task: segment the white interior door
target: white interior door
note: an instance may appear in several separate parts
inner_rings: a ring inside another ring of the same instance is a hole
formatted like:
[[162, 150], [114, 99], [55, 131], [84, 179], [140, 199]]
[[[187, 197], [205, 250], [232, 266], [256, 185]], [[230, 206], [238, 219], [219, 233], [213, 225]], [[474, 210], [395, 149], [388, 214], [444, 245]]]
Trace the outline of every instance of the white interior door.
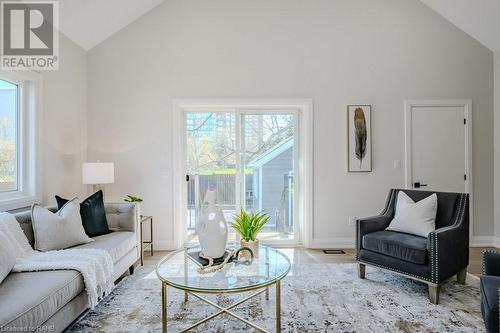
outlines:
[[407, 132], [407, 187], [415, 189], [450, 192], [468, 192], [469, 176], [469, 165], [468, 122], [470, 103], [443, 101], [435, 101], [433, 102], [414, 102], [406, 104]]

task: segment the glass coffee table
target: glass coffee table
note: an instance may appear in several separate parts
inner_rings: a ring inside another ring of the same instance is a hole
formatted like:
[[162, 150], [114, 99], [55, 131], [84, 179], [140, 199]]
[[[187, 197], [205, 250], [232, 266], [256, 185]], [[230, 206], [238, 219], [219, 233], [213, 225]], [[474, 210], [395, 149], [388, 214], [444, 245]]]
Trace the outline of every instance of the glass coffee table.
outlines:
[[[189, 294], [217, 308], [219, 311], [181, 331], [186, 332], [224, 313], [229, 315], [262, 332], [269, 332], [229, 310], [264, 292], [266, 300], [269, 300], [269, 286], [275, 285], [276, 332], [281, 332], [281, 295], [280, 282], [289, 272], [291, 265], [289, 259], [279, 250], [262, 245], [259, 249], [259, 257], [254, 259], [250, 264], [233, 262], [226, 264], [224, 268], [214, 273], [200, 274], [197, 270], [199, 265], [186, 254], [193, 249], [182, 249], [169, 254], [158, 263], [156, 270], [157, 276], [162, 282], [162, 322], [163, 332], [167, 332], [167, 290], [168, 286], [184, 291], [185, 302]], [[257, 291], [228, 307], [223, 307], [199, 295], [202, 294], [217, 294], [246, 292], [249, 291]]]

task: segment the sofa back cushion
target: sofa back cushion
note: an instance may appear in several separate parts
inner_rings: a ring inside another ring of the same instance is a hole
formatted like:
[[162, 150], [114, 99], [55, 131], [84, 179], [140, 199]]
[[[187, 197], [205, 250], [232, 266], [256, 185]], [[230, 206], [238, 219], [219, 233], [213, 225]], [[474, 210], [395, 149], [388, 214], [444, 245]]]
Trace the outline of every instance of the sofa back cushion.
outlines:
[[[454, 218], [458, 210], [457, 208], [458, 200], [460, 193], [441, 192], [423, 191], [400, 189], [397, 191], [402, 191], [408, 195], [412, 200], [416, 202], [421, 200], [435, 193], [436, 193], [438, 205], [437, 206], [437, 211], [435, 224], [437, 229], [453, 224], [455, 219]], [[397, 204], [397, 200], [394, 200], [394, 208]], [[395, 197], [397, 198], [397, 194]]]

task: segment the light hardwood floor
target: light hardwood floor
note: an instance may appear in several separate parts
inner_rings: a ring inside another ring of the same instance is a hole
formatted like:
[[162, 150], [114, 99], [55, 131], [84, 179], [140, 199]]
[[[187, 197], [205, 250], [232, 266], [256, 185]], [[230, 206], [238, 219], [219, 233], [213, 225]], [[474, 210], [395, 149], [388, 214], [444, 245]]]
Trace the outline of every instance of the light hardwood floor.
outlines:
[[[294, 264], [315, 263], [355, 263], [355, 249], [344, 249], [345, 254], [325, 254], [322, 250], [298, 248], [280, 248], [290, 259]], [[476, 247], [470, 249], [468, 272], [477, 276], [480, 276], [482, 271], [482, 255], [483, 251], [490, 249], [496, 250], [493, 248], [480, 248]], [[149, 254], [147, 250], [144, 255], [144, 261], [158, 261], [168, 252], [158, 252], [158, 250], [152, 258]]]

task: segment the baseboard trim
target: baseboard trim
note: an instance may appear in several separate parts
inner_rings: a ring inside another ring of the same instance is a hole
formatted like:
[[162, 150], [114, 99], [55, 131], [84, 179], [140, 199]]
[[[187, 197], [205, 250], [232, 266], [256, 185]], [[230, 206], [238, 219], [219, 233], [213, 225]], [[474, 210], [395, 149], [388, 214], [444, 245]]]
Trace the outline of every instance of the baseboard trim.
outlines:
[[500, 237], [488, 236], [473, 236], [472, 241], [470, 245], [472, 247], [500, 247]]
[[178, 249], [179, 248], [175, 246], [175, 242], [172, 240], [158, 240], [160, 241], [155, 241], [153, 245], [154, 245], [154, 250], [163, 251], [170, 251]]
[[[355, 241], [354, 237], [333, 237], [331, 238], [319, 238], [313, 239], [309, 247], [315, 249], [348, 248], [355, 248]], [[488, 236], [473, 236], [470, 246], [473, 247], [495, 247], [500, 248], [500, 237]]]
[[310, 248], [315, 249], [330, 249], [334, 248], [343, 249], [351, 249], [355, 247], [355, 237], [334, 237], [332, 238], [319, 238], [313, 239], [310, 245]]
[[[332, 237], [330, 238], [316, 238], [312, 240], [308, 248], [315, 249], [351, 249], [355, 248], [355, 237]], [[500, 237], [488, 236], [473, 236], [470, 247], [495, 247], [500, 248]], [[173, 240], [160, 240], [154, 242], [154, 249], [160, 251], [169, 251], [178, 249], [178, 248]], [[292, 247], [297, 245], [288, 244], [281, 247]]]

